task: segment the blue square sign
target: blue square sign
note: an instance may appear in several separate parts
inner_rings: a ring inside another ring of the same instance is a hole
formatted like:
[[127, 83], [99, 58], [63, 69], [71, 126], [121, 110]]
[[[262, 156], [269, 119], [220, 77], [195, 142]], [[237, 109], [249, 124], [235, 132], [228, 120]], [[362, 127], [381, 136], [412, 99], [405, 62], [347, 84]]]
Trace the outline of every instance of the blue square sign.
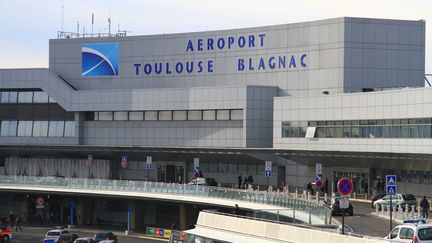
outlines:
[[387, 175], [386, 178], [386, 185], [396, 185], [396, 175]]
[[389, 195], [396, 195], [396, 185], [387, 185], [386, 188], [386, 194]]

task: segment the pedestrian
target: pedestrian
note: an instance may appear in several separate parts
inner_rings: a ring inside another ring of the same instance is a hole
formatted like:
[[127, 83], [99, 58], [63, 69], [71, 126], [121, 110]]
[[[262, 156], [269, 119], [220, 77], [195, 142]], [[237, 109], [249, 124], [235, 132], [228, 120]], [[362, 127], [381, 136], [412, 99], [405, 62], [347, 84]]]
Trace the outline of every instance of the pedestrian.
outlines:
[[235, 204], [234, 214], [236, 215], [240, 215], [241, 214], [240, 209], [238, 205], [239, 204]]
[[377, 184], [376, 188], [377, 186], [377, 192], [380, 192], [381, 190], [381, 184], [380, 180], [378, 180]]
[[22, 220], [21, 216], [19, 214], [16, 218], [15, 226], [16, 228], [16, 232], [18, 232], [18, 230], [21, 231], [23, 231], [21, 226]]
[[242, 183], [242, 177], [241, 173], [238, 177], [238, 188], [241, 189]]
[[314, 191], [312, 187], [312, 183], [310, 181], [307, 185], [307, 189], [312, 195], [314, 192]]
[[423, 198], [420, 203], [420, 206], [422, 211], [423, 217], [424, 219], [428, 219], [428, 217], [430, 206], [428, 201], [424, 195]]
[[248, 183], [248, 178], [249, 177], [245, 176], [243, 186], [244, 189], [247, 189], [248, 184], [249, 182]]
[[324, 193], [328, 193], [328, 178], [326, 177], [323, 184], [325, 185], [323, 185], [324, 191]]
[[9, 219], [9, 226], [12, 227], [14, 226], [16, 220], [15, 213], [14, 215], [13, 211], [10, 211], [9, 217], [8, 221]]

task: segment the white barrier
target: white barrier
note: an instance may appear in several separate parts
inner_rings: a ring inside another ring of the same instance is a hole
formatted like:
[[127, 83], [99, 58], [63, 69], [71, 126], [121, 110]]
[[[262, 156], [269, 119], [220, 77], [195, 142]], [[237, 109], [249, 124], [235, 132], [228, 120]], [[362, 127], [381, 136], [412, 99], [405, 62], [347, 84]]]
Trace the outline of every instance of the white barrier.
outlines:
[[[248, 238], [250, 242], [284, 242], [307, 243], [313, 243], [317, 242], [322, 243], [376, 243], [391, 242], [383, 239], [369, 237], [365, 238], [343, 235], [333, 232], [316, 229], [307, 228], [298, 226], [261, 221], [246, 218], [242, 218], [201, 211], [199, 215], [195, 230], [193, 229], [185, 232], [197, 235], [201, 233], [205, 233], [208, 235], [200, 235], [204, 237], [210, 237], [209, 233], [216, 236], [222, 232], [229, 232], [243, 239]], [[239, 240], [234, 242], [243, 242]]]

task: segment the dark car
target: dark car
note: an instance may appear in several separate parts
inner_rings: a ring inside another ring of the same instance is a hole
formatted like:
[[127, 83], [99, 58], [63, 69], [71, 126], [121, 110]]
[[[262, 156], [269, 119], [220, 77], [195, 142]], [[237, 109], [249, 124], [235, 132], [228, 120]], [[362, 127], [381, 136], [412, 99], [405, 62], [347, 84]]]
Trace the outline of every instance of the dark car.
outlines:
[[373, 209], [374, 207], [374, 202], [384, 197], [385, 195], [386, 197], [386, 192], [376, 192], [374, 193], [373, 194], [371, 200], [371, 205]]
[[106, 240], [110, 240], [116, 243], [118, 242], [117, 240], [117, 236], [115, 236], [115, 234], [111, 232], [102, 232], [95, 234], [94, 238], [93, 238], [96, 243]]
[[[342, 215], [342, 210], [339, 205], [339, 199], [337, 198], [331, 201], [330, 207], [332, 211], [332, 216], [341, 215]], [[344, 212], [349, 215], [352, 216], [353, 216], [353, 207], [351, 202], [349, 200], [349, 208], [346, 208]]]

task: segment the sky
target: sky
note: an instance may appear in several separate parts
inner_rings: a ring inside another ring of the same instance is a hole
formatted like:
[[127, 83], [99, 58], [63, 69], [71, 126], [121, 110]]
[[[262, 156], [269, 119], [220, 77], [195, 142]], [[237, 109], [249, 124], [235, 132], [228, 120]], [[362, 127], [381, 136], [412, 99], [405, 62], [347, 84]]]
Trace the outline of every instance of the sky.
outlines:
[[57, 38], [57, 31], [63, 30], [76, 33], [78, 21], [81, 34], [84, 26], [86, 32], [91, 33], [91, 15], [95, 14], [94, 27], [94, 32], [108, 32], [108, 24], [107, 20], [110, 16], [112, 24], [111, 32], [117, 32], [119, 25], [121, 30], [127, 30], [129, 35], [139, 35], [190, 32], [231, 29], [291, 23], [346, 16], [353, 17], [387, 18], [396, 19], [418, 20], [422, 19], [426, 20], [426, 73], [432, 73], [432, 0], [294, 0], [164, 0], [0, 0], [0, 68], [48, 67], [48, 40]]

